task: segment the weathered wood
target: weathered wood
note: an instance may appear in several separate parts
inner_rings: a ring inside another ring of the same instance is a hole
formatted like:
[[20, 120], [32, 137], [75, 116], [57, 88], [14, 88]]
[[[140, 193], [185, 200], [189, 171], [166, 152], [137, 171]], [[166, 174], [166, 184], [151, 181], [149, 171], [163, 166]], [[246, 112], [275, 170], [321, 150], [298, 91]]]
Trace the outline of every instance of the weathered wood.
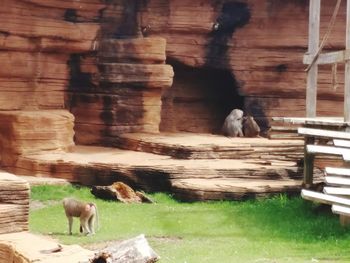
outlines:
[[[326, 64], [330, 64], [344, 62], [350, 59], [350, 50], [340, 50], [342, 51], [337, 51], [325, 53], [320, 54], [315, 62], [316, 63], [319, 65]], [[313, 60], [314, 56], [312, 55], [306, 54], [305, 56], [304, 54], [303, 63], [306, 64], [311, 64], [311, 63]]]
[[340, 168], [330, 167], [326, 167], [325, 170], [326, 175], [344, 176], [350, 176], [350, 169], [346, 168]]
[[298, 128], [298, 134], [306, 136], [310, 136], [320, 138], [342, 139], [349, 139], [350, 141], [350, 133], [346, 132], [336, 131], [322, 129], [318, 129], [308, 128], [300, 127], [302, 128]]
[[149, 245], [147, 240], [143, 234], [142, 234], [134, 238], [127, 240], [115, 245], [111, 245], [105, 248], [94, 257], [90, 262], [95, 263], [103, 262], [118, 263], [145, 263], [156, 262], [161, 258], [156, 253]]
[[344, 129], [348, 126], [350, 125], [350, 122], [344, 122], [344, 119], [341, 117], [336, 117], [332, 116], [334, 117], [317, 117], [313, 118], [297, 117], [273, 117], [272, 119], [275, 121], [279, 121], [294, 124], [296, 124], [308, 126], [314, 126], [312, 127], [318, 126], [330, 128], [331, 127], [338, 129]]
[[[345, 71], [344, 96], [344, 121], [350, 121], [350, 60], [345, 61]], [[347, 1], [347, 5], [346, 12], [347, 12], [346, 19], [346, 50], [350, 51], [350, 1]]]
[[350, 216], [350, 207], [339, 205], [332, 205], [332, 212], [338, 214], [347, 215], [345, 216]]
[[325, 179], [326, 184], [331, 185], [346, 186], [350, 186], [350, 179], [348, 178], [339, 177], [333, 176], [326, 176]]
[[316, 145], [307, 145], [306, 148], [307, 153], [312, 154], [318, 154], [337, 155], [341, 155], [345, 154], [350, 153], [350, 149], [346, 148], [336, 147], [332, 146]]
[[[321, 1], [319, 0], [311, 0], [309, 7], [309, 31], [308, 54], [315, 56], [317, 53], [319, 46], [320, 17]], [[309, 70], [307, 77], [306, 103], [306, 117], [316, 117], [317, 92], [317, 86], [318, 68], [317, 64], [313, 64]]]
[[350, 199], [346, 198], [329, 195], [312, 191], [304, 189], [301, 191], [301, 195], [304, 199], [321, 203], [330, 204], [328, 205], [338, 204], [343, 205], [350, 206]]
[[122, 182], [116, 182], [111, 185], [107, 186], [93, 186], [91, 190], [91, 193], [97, 197], [103, 199], [119, 201], [125, 203], [140, 203], [144, 202], [148, 203], [152, 203], [152, 200], [146, 196], [146, 195], [141, 192], [137, 191], [134, 191], [131, 187], [126, 184]]
[[334, 139], [333, 142], [334, 145], [338, 147], [343, 147], [350, 148], [350, 140], [344, 140], [338, 139]]
[[312, 186], [313, 182], [314, 162], [314, 155], [310, 153], [309, 152], [307, 148], [308, 145], [314, 143], [314, 138], [312, 137], [305, 137], [304, 142], [304, 175], [303, 184], [308, 188]]
[[324, 186], [323, 191], [326, 194], [333, 195], [350, 196], [350, 188], [348, 187], [325, 187]]

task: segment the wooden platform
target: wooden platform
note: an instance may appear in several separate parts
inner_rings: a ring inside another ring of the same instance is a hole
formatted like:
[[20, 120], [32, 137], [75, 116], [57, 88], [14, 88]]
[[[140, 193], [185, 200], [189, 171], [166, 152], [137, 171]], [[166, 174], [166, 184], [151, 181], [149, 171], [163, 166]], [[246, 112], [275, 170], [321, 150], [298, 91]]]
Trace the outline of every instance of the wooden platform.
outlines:
[[[139, 134], [141, 137], [126, 135], [125, 146], [132, 139], [133, 144], [140, 147], [131, 147], [134, 151], [113, 148], [84, 146], [75, 146], [70, 153], [58, 152], [48, 152], [23, 156], [19, 159], [13, 171], [17, 174], [58, 177], [88, 185], [106, 185], [116, 181], [123, 181], [132, 185], [148, 191], [167, 191], [174, 194], [179, 199], [188, 201], [201, 200], [239, 200], [252, 197], [269, 195], [284, 192], [296, 192], [300, 191], [302, 179], [302, 169], [297, 165], [297, 161], [302, 159], [303, 141], [271, 140], [263, 138], [250, 139], [246, 138], [229, 138], [214, 135], [176, 134], [172, 135]], [[185, 159], [174, 158], [178, 149], [184, 149], [189, 152]], [[163, 154], [151, 153], [151, 151], [158, 151]], [[239, 154], [245, 150], [246, 155]], [[150, 152], [139, 152], [146, 149]], [[215, 159], [212, 154], [217, 154]]]

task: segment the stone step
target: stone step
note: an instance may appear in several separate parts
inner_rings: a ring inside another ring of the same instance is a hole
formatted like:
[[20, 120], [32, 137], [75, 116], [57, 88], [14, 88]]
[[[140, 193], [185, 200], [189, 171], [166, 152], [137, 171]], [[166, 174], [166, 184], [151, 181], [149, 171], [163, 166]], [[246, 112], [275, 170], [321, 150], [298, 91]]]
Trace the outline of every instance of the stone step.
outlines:
[[59, 244], [54, 240], [50, 238], [42, 236], [38, 236], [27, 232], [18, 232], [20, 233], [4, 234], [0, 235], [0, 263], [17, 262], [41, 262], [50, 263], [73, 262], [87, 262], [94, 256], [94, 252], [83, 248], [77, 245], [60, 245], [63, 250], [53, 253], [49, 252], [57, 248]]
[[270, 140], [266, 138], [229, 138], [224, 136], [208, 134], [180, 133], [129, 133], [120, 135], [112, 144], [116, 147], [129, 150], [140, 151], [164, 155], [168, 155], [180, 159], [260, 159], [267, 162], [284, 161], [290, 161], [295, 162], [303, 159], [303, 150], [304, 144], [303, 140]]
[[[78, 182], [85, 185], [107, 185], [117, 181], [122, 181], [134, 187], [149, 191], [164, 191], [172, 193], [179, 198], [187, 197], [191, 200], [205, 200], [205, 198], [221, 200], [239, 200], [248, 196], [261, 196], [288, 191], [299, 191], [302, 179], [302, 170], [295, 163], [282, 161], [268, 162], [258, 159], [194, 159], [190, 160], [180, 159], [175, 159], [169, 156], [111, 148], [86, 146], [75, 146], [69, 153], [57, 152], [47, 152], [39, 154], [33, 154], [20, 157], [13, 170], [18, 174], [23, 174], [63, 178], [73, 182]], [[189, 188], [189, 182], [193, 182], [193, 186], [200, 182], [206, 182], [206, 184], [198, 184], [204, 189], [194, 189], [191, 185]]]

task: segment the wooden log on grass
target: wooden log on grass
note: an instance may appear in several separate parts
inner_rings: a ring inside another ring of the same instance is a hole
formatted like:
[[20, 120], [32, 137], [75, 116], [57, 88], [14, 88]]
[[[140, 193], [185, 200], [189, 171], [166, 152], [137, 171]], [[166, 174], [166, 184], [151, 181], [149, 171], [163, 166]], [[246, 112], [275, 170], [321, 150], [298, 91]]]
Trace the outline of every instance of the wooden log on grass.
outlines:
[[136, 237], [122, 242], [116, 245], [111, 245], [107, 247], [98, 253], [90, 262], [93, 263], [102, 263], [106, 262], [113, 263], [149, 263], [158, 261], [160, 258], [158, 254], [150, 247], [147, 240], [143, 234]]

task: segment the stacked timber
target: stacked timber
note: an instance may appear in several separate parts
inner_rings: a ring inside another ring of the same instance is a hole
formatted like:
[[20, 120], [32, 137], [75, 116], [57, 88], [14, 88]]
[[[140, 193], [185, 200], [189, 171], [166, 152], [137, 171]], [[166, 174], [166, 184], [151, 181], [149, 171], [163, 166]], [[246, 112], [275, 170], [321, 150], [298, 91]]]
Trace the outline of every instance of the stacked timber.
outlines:
[[18, 177], [3, 171], [1, 171], [0, 174], [0, 234], [24, 231], [28, 230], [29, 201], [29, 195], [30, 191], [28, 182]]
[[[165, 63], [165, 55], [166, 41], [162, 38], [132, 38], [128, 39], [103, 39], [99, 44], [97, 71], [99, 87], [96, 91], [77, 89], [71, 94], [72, 105], [71, 110], [76, 117], [75, 125], [76, 135], [76, 142], [80, 144], [100, 144], [109, 145], [119, 133], [143, 131], [148, 132], [158, 132], [161, 113], [161, 96], [162, 90], [168, 88], [172, 85], [173, 73], [172, 67]], [[82, 68], [88, 70], [88, 66]]]

